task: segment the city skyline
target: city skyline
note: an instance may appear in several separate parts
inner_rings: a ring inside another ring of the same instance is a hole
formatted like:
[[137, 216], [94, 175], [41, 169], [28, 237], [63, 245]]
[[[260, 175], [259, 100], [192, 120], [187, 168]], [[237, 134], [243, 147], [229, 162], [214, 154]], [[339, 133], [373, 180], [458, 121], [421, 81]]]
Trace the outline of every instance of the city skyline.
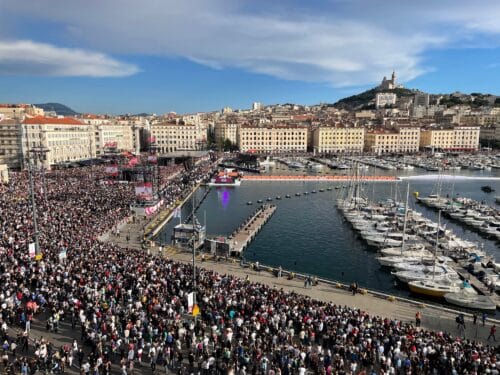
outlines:
[[49, 0], [17, 2], [6, 0], [0, 7], [0, 102], [61, 102], [80, 112], [107, 113], [149, 113], [213, 111], [223, 107], [248, 108], [254, 100], [267, 104], [287, 103], [314, 104], [332, 102], [375, 86], [394, 69], [405, 86], [433, 93], [447, 93], [456, 91], [500, 94], [500, 29], [495, 16], [500, 13], [500, 4], [488, 0], [479, 7], [464, 1], [404, 3], [387, 0], [382, 8], [370, 1], [321, 1], [309, 6], [293, 1], [272, 5], [259, 1], [189, 1], [181, 3], [148, 1], [139, 4], [131, 1], [85, 2], [77, 1], [68, 6], [66, 2]]

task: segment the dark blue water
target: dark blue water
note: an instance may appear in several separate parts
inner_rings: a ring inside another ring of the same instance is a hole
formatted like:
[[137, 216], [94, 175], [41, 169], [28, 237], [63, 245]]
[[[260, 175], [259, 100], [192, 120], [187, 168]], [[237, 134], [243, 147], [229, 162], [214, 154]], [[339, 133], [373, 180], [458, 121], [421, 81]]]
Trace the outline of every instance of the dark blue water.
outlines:
[[[361, 286], [405, 296], [408, 291], [395, 287], [393, 276], [381, 269], [375, 258], [376, 255], [342, 218], [335, 206], [335, 200], [338, 194], [342, 194], [343, 189], [327, 191], [327, 187], [342, 186], [346, 183], [318, 182], [282, 182], [244, 181], [240, 187], [212, 188], [196, 214], [201, 223], [206, 215], [207, 235], [228, 235], [257, 208], [257, 200], [271, 197], [278, 207], [274, 215], [243, 254], [245, 259], [293, 270], [347, 283], [357, 281]], [[496, 180], [472, 180], [457, 177], [444, 180], [439, 185], [435, 179], [410, 179], [410, 193], [417, 191], [423, 196], [434, 192], [439, 188], [442, 196], [459, 194], [494, 205], [494, 197], [496, 193], [488, 194], [481, 191], [480, 186], [489, 184], [500, 193], [500, 182]], [[404, 201], [407, 182], [403, 181], [396, 183], [367, 183], [363, 185], [364, 194], [374, 200], [391, 197]], [[462, 237], [481, 244], [487, 252], [500, 260], [500, 250], [498, 242], [489, 240], [457, 223], [443, 218], [449, 228]], [[413, 195], [410, 195], [410, 207], [416, 209], [437, 222], [437, 212], [414, 203]], [[164, 243], [169, 243], [173, 227], [179, 220], [174, 220], [165, 226], [160, 238]], [[191, 200], [183, 208], [183, 217], [187, 217], [191, 210]], [[475, 176], [486, 177], [490, 176], [500, 177], [500, 173], [490, 172], [486, 174], [480, 172]], [[195, 193], [195, 200], [200, 199], [206, 188], [202, 188]], [[307, 196], [296, 197], [295, 192], [310, 192]], [[283, 200], [274, 200], [277, 195], [281, 196]], [[246, 205], [247, 201], [253, 201], [253, 206]], [[292, 198], [286, 199], [285, 194], [290, 194]], [[312, 189], [318, 192], [312, 195]], [[417, 174], [410, 171], [410, 175]], [[322, 187], [326, 191], [319, 191]]]

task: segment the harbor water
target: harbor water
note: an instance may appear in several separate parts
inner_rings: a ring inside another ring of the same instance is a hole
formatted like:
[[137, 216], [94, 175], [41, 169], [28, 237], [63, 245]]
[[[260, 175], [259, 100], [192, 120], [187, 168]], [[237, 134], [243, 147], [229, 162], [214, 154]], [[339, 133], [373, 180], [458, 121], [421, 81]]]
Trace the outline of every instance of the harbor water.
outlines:
[[[381, 268], [375, 257], [377, 253], [365, 243], [342, 217], [335, 204], [336, 198], [344, 193], [348, 183], [340, 182], [289, 181], [285, 182], [259, 181], [243, 181], [240, 187], [224, 187], [212, 188], [195, 214], [202, 224], [206, 218], [207, 235], [230, 235], [258, 206], [257, 201], [271, 198], [277, 209], [274, 215], [242, 255], [246, 260], [288, 269], [346, 283], [357, 282], [360, 286], [402, 296], [409, 296], [409, 291], [397, 285], [389, 272]], [[445, 178], [437, 174], [418, 175], [418, 171], [408, 171], [405, 177], [410, 177], [397, 182], [363, 183], [363, 194], [373, 201], [390, 198], [401, 201], [405, 199], [407, 180], [410, 184], [410, 206], [437, 222], [437, 212], [415, 203], [413, 193], [418, 192], [421, 197], [435, 192], [443, 195], [468, 197], [495, 206], [494, 195], [500, 193], [500, 172], [465, 172]], [[480, 244], [486, 252], [500, 261], [500, 247], [498, 242], [485, 238], [475, 231], [444, 217], [442, 222], [457, 235]], [[158, 238], [164, 244], [169, 244], [173, 227], [179, 223], [179, 219], [172, 219], [163, 229]], [[182, 207], [182, 215], [185, 219], [191, 213], [192, 203], [191, 199]], [[498, 192], [489, 194], [480, 190], [483, 185], [491, 185]], [[194, 195], [195, 206], [204, 194], [203, 186]], [[282, 170], [282, 174], [301, 173], [296, 171]], [[384, 174], [379, 170], [372, 170], [371, 174]], [[278, 174], [279, 170], [272, 170], [268, 173]], [[285, 198], [288, 193], [292, 198]]]

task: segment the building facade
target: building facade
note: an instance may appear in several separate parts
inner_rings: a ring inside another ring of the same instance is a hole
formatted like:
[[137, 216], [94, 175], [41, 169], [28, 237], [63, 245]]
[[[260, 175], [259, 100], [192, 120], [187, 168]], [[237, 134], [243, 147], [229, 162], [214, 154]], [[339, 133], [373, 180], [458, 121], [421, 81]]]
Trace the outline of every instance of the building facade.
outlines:
[[420, 143], [420, 148], [428, 148], [452, 151], [473, 151], [479, 149], [479, 141], [480, 129], [479, 127], [465, 126], [459, 126], [455, 127], [450, 127], [446, 128], [442, 127], [436, 127], [421, 130]]
[[154, 138], [160, 153], [165, 153], [183, 150], [200, 150], [204, 148], [207, 140], [207, 128], [205, 127], [194, 125], [186, 125], [179, 123], [153, 123], [150, 128], [151, 136]]
[[21, 146], [22, 134], [22, 130], [21, 121], [14, 119], [5, 119], [0, 121], [0, 164], [3, 164], [12, 169], [20, 169], [22, 166], [22, 150]]
[[49, 169], [54, 165], [69, 162], [74, 162], [94, 158], [96, 157], [95, 140], [94, 131], [93, 127], [73, 118], [51, 118], [39, 116], [25, 119], [23, 123], [22, 142], [22, 148], [23, 156], [26, 158], [29, 152], [35, 149], [42, 149], [46, 151], [44, 156], [41, 162], [44, 168]]
[[395, 93], [377, 93], [376, 96], [376, 107], [378, 108], [396, 104], [397, 96]]
[[269, 125], [260, 127], [247, 125], [242, 125], [239, 130], [238, 143], [240, 150], [244, 152], [247, 151], [272, 152], [280, 153], [283, 152], [303, 152], [307, 151], [308, 128], [304, 126], [299, 126]]
[[133, 127], [127, 125], [111, 124], [94, 125], [95, 144], [96, 154], [98, 157], [104, 155], [106, 151], [112, 148], [122, 151], [127, 151], [134, 152], [135, 150], [134, 146]]
[[29, 104], [0, 104], [0, 114], [7, 118], [18, 119], [23, 119], [27, 116], [44, 116], [44, 110], [33, 105]]
[[328, 126], [321, 126], [313, 130], [312, 142], [314, 151], [320, 153], [355, 153], [363, 151], [364, 144], [365, 130], [364, 128]]
[[364, 148], [366, 152], [370, 152], [379, 155], [389, 153], [411, 153], [419, 151], [420, 137], [420, 129], [417, 127], [402, 127], [396, 130], [378, 129], [367, 131], [365, 137], [365, 144]]
[[214, 133], [216, 142], [224, 142], [227, 138], [232, 144], [236, 145], [238, 142], [238, 135], [239, 123], [229, 123], [225, 121], [217, 121], [214, 126]]
[[500, 123], [491, 126], [485, 127], [481, 127], [480, 132], [480, 140], [484, 141], [486, 143], [490, 143], [497, 146], [500, 145]]

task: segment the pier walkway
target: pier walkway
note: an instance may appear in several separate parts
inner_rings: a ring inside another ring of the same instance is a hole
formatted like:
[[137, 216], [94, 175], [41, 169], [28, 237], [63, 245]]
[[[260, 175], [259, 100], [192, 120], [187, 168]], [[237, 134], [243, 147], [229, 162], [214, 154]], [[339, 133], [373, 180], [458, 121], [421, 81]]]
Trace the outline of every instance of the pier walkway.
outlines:
[[[319, 284], [308, 288], [304, 287], [304, 275], [295, 274], [293, 279], [289, 279], [287, 270], [282, 272], [283, 277], [279, 278], [275, 276], [277, 270], [264, 266], [260, 266], [258, 271], [248, 266], [242, 266], [238, 260], [232, 259], [225, 261], [215, 261], [211, 259], [196, 263], [199, 267], [217, 272], [221, 274], [230, 274], [242, 278], [247, 278], [251, 282], [262, 283], [276, 288], [308, 296], [315, 299], [340, 305], [358, 308], [371, 314], [407, 322], [415, 322], [415, 315], [418, 310], [422, 313], [422, 328], [437, 331], [444, 331], [454, 335], [458, 335], [458, 331], [455, 318], [461, 311], [402, 298], [395, 297], [381, 293], [363, 290], [353, 296], [346, 285], [319, 279]], [[477, 325], [472, 325], [472, 316], [465, 312], [466, 322], [465, 337], [472, 340], [478, 340], [486, 343], [491, 325], [495, 324], [498, 328], [500, 321], [488, 318], [485, 328], [481, 323], [481, 318], [479, 313]], [[192, 263], [192, 255], [184, 252], [165, 254], [168, 259], [188, 263]]]
[[449, 263], [462, 279], [466, 280], [467, 279], [474, 288], [481, 293], [489, 297], [494, 302], [497, 307], [497, 309], [500, 308], [500, 298], [497, 293], [491, 294], [486, 285], [465, 269], [460, 263], [456, 262]]
[[277, 207], [273, 205], [265, 204], [260, 207], [257, 210], [233, 235], [231, 239], [229, 240], [230, 244], [231, 253], [239, 256], [242, 252], [250, 243], [254, 239], [256, 235], [268, 221], [274, 213]]

